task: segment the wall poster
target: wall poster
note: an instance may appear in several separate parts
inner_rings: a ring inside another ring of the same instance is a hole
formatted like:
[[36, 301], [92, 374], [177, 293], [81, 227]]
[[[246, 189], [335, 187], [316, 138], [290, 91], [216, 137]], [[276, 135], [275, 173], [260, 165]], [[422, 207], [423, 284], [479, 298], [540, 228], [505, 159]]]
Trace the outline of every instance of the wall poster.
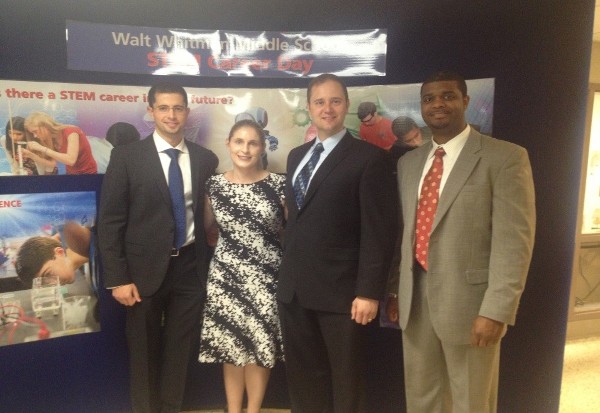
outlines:
[[66, 192], [58, 193], [0, 194], [0, 346], [100, 331], [98, 304], [98, 274], [94, 238], [94, 226], [96, 215], [96, 192]]
[[[10, 194], [0, 195], [0, 346], [99, 330], [97, 302], [97, 276], [93, 238], [96, 198], [95, 191], [58, 193]], [[76, 127], [84, 137], [78, 156], [91, 158], [96, 166], [92, 173], [104, 174], [115, 141], [111, 139], [116, 129], [142, 140], [153, 132], [155, 124], [147, 112], [147, 94], [149, 87], [118, 85], [78, 84], [0, 80], [0, 184], [5, 175], [67, 175], [80, 173], [47, 156], [41, 161], [46, 148], [22, 126], [28, 117], [43, 114], [58, 123]], [[224, 143], [230, 129], [237, 119], [252, 118], [262, 125], [267, 135], [267, 148], [264, 160], [271, 172], [285, 173], [287, 155], [291, 149], [315, 137], [315, 131], [306, 108], [306, 89], [206, 89], [186, 87], [190, 110], [184, 137], [211, 150], [220, 158], [218, 173], [231, 169], [231, 161]], [[420, 84], [380, 85], [349, 88], [350, 106], [344, 123], [354, 137], [366, 139], [362, 134], [361, 107], [373, 106], [389, 126], [400, 119], [409, 120], [426, 136], [426, 128], [420, 114]], [[491, 134], [493, 119], [494, 79], [476, 79], [466, 81], [471, 99], [466, 115], [467, 121], [483, 133]], [[51, 250], [46, 261], [28, 265], [22, 258], [28, 245], [33, 243], [39, 254], [44, 245]], [[403, 139], [397, 135], [395, 145], [403, 145]]]
[[[104, 173], [113, 146], [110, 137], [116, 129], [136, 134], [138, 139], [147, 137], [154, 129], [152, 117], [147, 114], [147, 93], [150, 87], [119, 85], [101, 85], [0, 80], [0, 175], [35, 175], [80, 173], [69, 169], [63, 164], [46, 159], [43, 165], [39, 158], [44, 156], [44, 146], [30, 147], [31, 136], [24, 132], [18, 133], [25, 119], [35, 113], [43, 113], [60, 124], [73, 125], [81, 129], [89, 145], [80, 145], [80, 154], [95, 161], [97, 173]], [[213, 88], [207, 89], [186, 87], [191, 111], [185, 129], [186, 139], [204, 146], [213, 151], [220, 159], [219, 172], [232, 168], [224, 141], [236, 119], [251, 117], [264, 127], [267, 137], [266, 164], [271, 172], [285, 173], [287, 155], [290, 150], [315, 136], [306, 106], [306, 89], [271, 89]], [[344, 124], [357, 139], [361, 137], [361, 122], [358, 117], [362, 103], [371, 102], [381, 116], [388, 120], [388, 125], [399, 118], [410, 118], [418, 128], [426, 129], [420, 114], [420, 84], [380, 85], [349, 88], [350, 108]], [[493, 120], [494, 78], [467, 80], [468, 92], [471, 98], [466, 115], [468, 122], [486, 134], [491, 134]], [[11, 120], [16, 133], [13, 140], [9, 132]]]

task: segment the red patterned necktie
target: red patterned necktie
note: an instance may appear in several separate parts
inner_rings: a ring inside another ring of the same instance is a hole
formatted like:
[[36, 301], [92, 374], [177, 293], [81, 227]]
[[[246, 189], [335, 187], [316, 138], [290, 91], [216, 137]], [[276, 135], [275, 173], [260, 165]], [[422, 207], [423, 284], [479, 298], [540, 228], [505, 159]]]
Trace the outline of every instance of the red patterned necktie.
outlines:
[[439, 199], [439, 192], [441, 180], [443, 172], [443, 157], [446, 153], [442, 147], [438, 147], [435, 152], [433, 162], [423, 181], [417, 209], [416, 224], [415, 251], [416, 260], [427, 272], [428, 268], [428, 251], [430, 235], [432, 226]]

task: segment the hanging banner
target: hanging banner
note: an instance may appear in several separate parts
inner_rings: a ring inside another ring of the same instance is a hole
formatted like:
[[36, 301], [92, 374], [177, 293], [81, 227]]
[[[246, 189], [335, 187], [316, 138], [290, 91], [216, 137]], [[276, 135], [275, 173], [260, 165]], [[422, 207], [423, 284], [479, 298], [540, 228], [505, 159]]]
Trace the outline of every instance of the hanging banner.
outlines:
[[[0, 80], [0, 175], [14, 175], [79, 174], [56, 160], [56, 167], [48, 167], [31, 161], [38, 147], [37, 155], [56, 156], [56, 151], [46, 151], [36, 145], [31, 149], [26, 142], [32, 138], [23, 133], [13, 139], [7, 133], [12, 117], [14, 130], [35, 112], [43, 112], [59, 123], [79, 127], [89, 144], [78, 145], [81, 154], [89, 163], [90, 153], [96, 164], [97, 173], [104, 173], [114, 144], [111, 138], [115, 129], [134, 132], [135, 139], [145, 138], [154, 131], [154, 121], [147, 111], [147, 93], [150, 87], [142, 86], [55, 83]], [[186, 87], [190, 112], [185, 128], [185, 138], [212, 150], [220, 159], [218, 171], [230, 170], [232, 166], [225, 142], [231, 127], [238, 119], [251, 117], [263, 127], [267, 136], [266, 163], [271, 172], [285, 173], [287, 156], [291, 149], [316, 136], [306, 106], [306, 89], [257, 89], [213, 88], [207, 89]], [[420, 114], [420, 84], [380, 85], [348, 88], [350, 105], [344, 124], [355, 137], [369, 140], [362, 130], [366, 129], [358, 117], [362, 103], [371, 102], [388, 126], [396, 120], [412, 121], [425, 135], [429, 134]], [[490, 134], [492, 130], [494, 91], [494, 79], [467, 80], [468, 92], [471, 98], [466, 114], [467, 121], [483, 133]], [[26, 147], [34, 151], [33, 155], [26, 153]], [[401, 145], [403, 140], [400, 136], [395, 144]], [[54, 149], [64, 152], [68, 149], [64, 147]]]
[[289, 77], [312, 77], [324, 73], [332, 73], [342, 76], [385, 76], [387, 43], [387, 33], [385, 29], [354, 30], [319, 32], [298, 32], [194, 30], [100, 24], [67, 20], [67, 69], [141, 74], [225, 77], [229, 76], [278, 78]]

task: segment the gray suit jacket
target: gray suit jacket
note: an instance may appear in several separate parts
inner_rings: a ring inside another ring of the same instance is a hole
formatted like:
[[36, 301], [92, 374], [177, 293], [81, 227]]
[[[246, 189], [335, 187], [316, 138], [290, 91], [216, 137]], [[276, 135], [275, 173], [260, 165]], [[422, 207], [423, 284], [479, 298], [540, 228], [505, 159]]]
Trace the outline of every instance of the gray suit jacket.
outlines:
[[[479, 315], [509, 324], [514, 324], [519, 301], [524, 287], [533, 249], [535, 226], [535, 206], [532, 173], [526, 150], [520, 146], [483, 135], [471, 128], [471, 133], [448, 178], [442, 192], [432, 229], [429, 249], [428, 294], [429, 308], [434, 329], [442, 341], [457, 344], [468, 344], [473, 320]], [[400, 158], [398, 165], [399, 194], [404, 225], [399, 274], [399, 308], [400, 326], [404, 329], [410, 321], [413, 292], [413, 282], [415, 217], [421, 176], [432, 141]]]

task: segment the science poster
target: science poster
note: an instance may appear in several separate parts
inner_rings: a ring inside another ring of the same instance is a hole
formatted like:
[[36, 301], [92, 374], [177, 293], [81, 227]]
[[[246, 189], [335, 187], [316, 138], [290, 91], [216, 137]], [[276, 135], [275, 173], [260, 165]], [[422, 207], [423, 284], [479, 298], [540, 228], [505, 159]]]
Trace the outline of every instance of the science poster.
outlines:
[[[126, 125], [129, 131], [135, 131], [136, 139], [144, 139], [154, 132], [154, 121], [148, 110], [147, 94], [150, 87], [119, 85], [100, 85], [0, 80], [0, 180], [2, 175], [41, 175], [70, 174], [65, 165], [48, 155], [56, 151], [68, 151], [63, 147], [53, 146], [51, 151], [30, 142], [36, 138], [25, 132], [14, 139], [10, 135], [10, 131], [23, 124], [31, 114], [42, 112], [61, 125], [72, 125], [81, 129], [89, 145], [80, 145], [81, 156], [92, 157], [96, 165], [96, 173], [101, 174], [105, 172], [113, 146], [109, 137], [115, 129]], [[275, 88], [271, 89], [231, 88], [194, 88], [186, 86], [190, 111], [184, 130], [186, 139], [212, 150], [219, 158], [218, 172], [226, 171], [232, 167], [225, 141], [233, 124], [240, 119], [253, 119], [261, 125], [266, 135], [266, 168], [272, 172], [285, 173], [287, 156], [291, 149], [316, 136], [306, 104], [306, 89]], [[378, 85], [348, 88], [350, 104], [344, 124], [352, 135], [361, 140], [361, 121], [358, 116], [361, 103], [372, 101], [379, 115], [391, 121], [401, 117], [410, 117], [419, 128], [426, 128], [420, 113], [420, 84]], [[466, 112], [466, 120], [484, 134], [492, 134], [494, 91], [494, 78], [467, 80], [470, 103]], [[29, 159], [26, 150], [38, 151], [35, 155], [47, 157], [43, 164]]]
[[15, 344], [99, 331], [97, 287], [98, 279], [96, 252], [94, 242], [94, 225], [96, 217], [96, 192], [66, 192], [58, 193], [0, 194], [0, 346]]

